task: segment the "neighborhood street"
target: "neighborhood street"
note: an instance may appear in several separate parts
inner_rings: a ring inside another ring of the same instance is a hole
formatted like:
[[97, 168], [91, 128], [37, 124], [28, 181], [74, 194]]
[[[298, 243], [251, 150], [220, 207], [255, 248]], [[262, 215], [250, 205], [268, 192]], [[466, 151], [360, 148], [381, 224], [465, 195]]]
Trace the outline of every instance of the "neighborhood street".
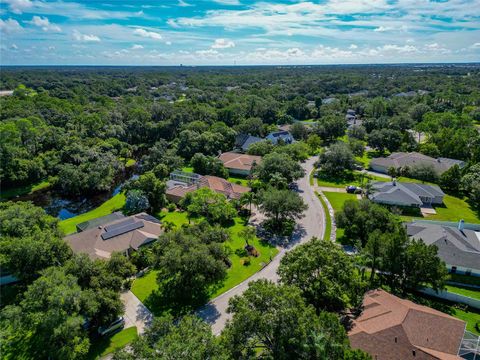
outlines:
[[299, 193], [308, 207], [304, 217], [299, 220], [291, 241], [287, 246], [283, 247], [276, 257], [266, 267], [235, 287], [214, 299], [198, 311], [198, 315], [211, 325], [213, 333], [217, 335], [221, 332], [230, 316], [226, 311], [228, 305], [229, 299], [236, 295], [242, 294], [248, 287], [249, 282], [260, 279], [268, 279], [274, 282], [278, 280], [277, 270], [281, 260], [286, 252], [290, 250], [296, 246], [309, 240], [314, 236], [322, 238], [325, 226], [324, 225], [325, 220], [322, 206], [309, 183], [309, 175], [313, 168], [315, 158], [311, 158], [301, 165], [305, 171], [305, 176], [297, 181]]

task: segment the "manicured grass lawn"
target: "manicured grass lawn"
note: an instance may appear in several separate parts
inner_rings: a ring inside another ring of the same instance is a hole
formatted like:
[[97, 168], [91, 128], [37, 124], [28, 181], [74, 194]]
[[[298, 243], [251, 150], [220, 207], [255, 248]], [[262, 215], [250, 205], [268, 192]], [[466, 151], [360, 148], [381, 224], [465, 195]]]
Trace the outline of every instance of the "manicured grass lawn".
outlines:
[[[335, 213], [336, 212], [342, 210], [344, 202], [347, 200], [357, 200], [357, 198], [355, 194], [342, 193], [334, 192], [329, 192], [323, 191], [324, 194], [330, 203]], [[337, 227], [336, 230], [336, 237], [337, 241], [341, 242], [341, 240], [343, 237], [344, 233], [344, 229], [341, 229]]]
[[228, 176], [230, 177], [226, 180], [232, 183], [238, 184], [243, 186], [247, 186], [248, 188], [248, 179], [242, 177], [234, 176]]
[[193, 167], [183, 167], [181, 170], [184, 172], [193, 172]]
[[364, 151], [363, 155], [361, 157], [357, 156], [355, 158], [358, 162], [362, 164], [365, 169], [368, 169], [370, 162], [372, 158], [388, 156], [389, 154], [387, 151], [385, 154], [381, 154], [377, 151], [372, 150], [368, 151]]
[[50, 187], [51, 183], [46, 180], [33, 184], [18, 187], [7, 189], [2, 188], [0, 192], [0, 199], [5, 200], [14, 198], [18, 196], [27, 195], [37, 191], [46, 189]]
[[476, 290], [471, 288], [461, 287], [450, 285], [446, 285], [446, 289], [450, 292], [473, 298], [479, 300], [480, 300], [480, 289]]
[[[251, 243], [261, 254], [257, 257], [250, 257], [250, 265], [246, 266], [241, 263], [242, 256], [235, 254], [236, 250], [243, 250], [246, 242], [238, 235], [246, 226], [244, 218], [236, 217], [233, 224], [227, 228], [230, 232], [231, 236], [231, 240], [225, 244], [232, 250], [230, 257], [232, 265], [227, 271], [227, 277], [221, 285], [211, 289], [210, 298], [213, 298], [225, 292], [249, 277], [258, 271], [274, 257], [278, 253], [278, 249], [267, 243], [262, 242], [257, 238]], [[136, 279], [133, 283], [131, 290], [146, 306], [150, 306], [150, 310], [155, 313], [155, 309], [149, 303], [148, 299], [153, 292], [158, 289], [158, 285], [156, 281], [156, 271], [152, 270], [143, 277]], [[172, 212], [170, 213], [163, 213], [159, 214], [160, 221], [172, 221], [178, 228], [183, 224], [188, 223], [186, 213]]]
[[322, 172], [318, 172], [317, 181], [318, 186], [329, 187], [338, 187], [343, 188], [349, 185], [362, 186], [362, 176], [363, 178], [363, 186], [369, 181], [387, 181], [389, 179], [378, 176], [367, 174], [363, 174], [359, 171], [354, 171], [352, 172], [346, 172], [338, 176], [334, 176], [328, 175]]
[[175, 211], [173, 212], [161, 212], [156, 215], [156, 217], [160, 219], [161, 221], [165, 221], [172, 222], [178, 230], [182, 225], [187, 224], [188, 224], [188, 216], [187, 212], [183, 212]]
[[467, 324], [466, 329], [471, 332], [475, 334], [480, 335], [480, 332], [475, 328], [475, 324], [480, 321], [480, 312], [473, 310], [475, 309], [469, 308], [469, 310], [463, 310], [455, 308], [453, 310], [452, 316], [453, 316], [466, 322]]
[[130, 327], [119, 332], [109, 337], [102, 338], [98, 341], [92, 344], [88, 356], [89, 359], [96, 359], [100, 358], [117, 350], [124, 347], [136, 339], [138, 336], [136, 327]]
[[331, 231], [332, 225], [332, 220], [330, 214], [328, 210], [328, 206], [323, 198], [320, 194], [316, 193], [316, 194], [320, 201], [324, 210], [325, 216], [325, 225], [324, 240], [330, 240]]
[[123, 208], [125, 204], [125, 194], [119, 193], [108, 200], [101, 205], [99, 207], [88, 212], [59, 222], [59, 228], [66, 234], [70, 234], [76, 232], [76, 225], [80, 223], [110, 214], [114, 212]]
[[344, 202], [347, 200], [357, 200], [357, 198], [355, 194], [342, 193], [334, 192], [328, 192], [324, 191], [323, 193], [327, 198], [335, 212], [342, 210]]
[[405, 220], [409, 221], [413, 218], [414, 219], [422, 219], [442, 221], [451, 221], [456, 222], [462, 219], [469, 223], [480, 223], [479, 213], [478, 215], [474, 209], [464, 200], [450, 195], [445, 195], [444, 200], [444, 206], [436, 206], [434, 207], [437, 213], [438, 214], [433, 215], [429, 215], [425, 217], [421, 217], [403, 216]]
[[156, 280], [157, 271], [156, 270], [149, 271], [143, 276], [139, 278], [135, 279], [131, 287], [131, 291], [141, 300], [139, 301], [145, 302], [148, 297], [154, 292], [158, 290], [158, 284]]

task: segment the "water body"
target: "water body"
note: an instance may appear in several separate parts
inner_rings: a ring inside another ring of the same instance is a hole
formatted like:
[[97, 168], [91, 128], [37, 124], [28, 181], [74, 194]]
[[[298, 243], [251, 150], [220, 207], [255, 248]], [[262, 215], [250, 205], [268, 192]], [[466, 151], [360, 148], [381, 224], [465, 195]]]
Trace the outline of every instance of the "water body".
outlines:
[[117, 180], [115, 188], [111, 191], [97, 194], [86, 197], [82, 196], [74, 197], [66, 197], [58, 193], [51, 189], [42, 190], [26, 195], [17, 197], [12, 201], [30, 201], [35, 205], [43, 208], [46, 212], [48, 214], [63, 220], [76, 216], [94, 209], [120, 192], [124, 184], [129, 180], [138, 178], [138, 175], [134, 174], [130, 171], [128, 171]]

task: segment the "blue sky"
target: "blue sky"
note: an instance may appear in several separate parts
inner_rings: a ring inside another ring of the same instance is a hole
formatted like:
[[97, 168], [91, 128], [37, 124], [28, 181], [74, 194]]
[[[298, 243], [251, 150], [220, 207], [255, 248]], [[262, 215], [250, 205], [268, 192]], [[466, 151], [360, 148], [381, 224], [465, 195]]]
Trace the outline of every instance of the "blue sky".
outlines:
[[148, 65], [180, 65], [317, 64], [423, 62], [463, 62], [480, 61], [480, 0], [365, 0], [281, 1], [223, 0], [210, 1], [178, 0], [153, 1], [111, 0], [88, 1], [0, 0], [0, 64], [7, 65], [61, 64]]

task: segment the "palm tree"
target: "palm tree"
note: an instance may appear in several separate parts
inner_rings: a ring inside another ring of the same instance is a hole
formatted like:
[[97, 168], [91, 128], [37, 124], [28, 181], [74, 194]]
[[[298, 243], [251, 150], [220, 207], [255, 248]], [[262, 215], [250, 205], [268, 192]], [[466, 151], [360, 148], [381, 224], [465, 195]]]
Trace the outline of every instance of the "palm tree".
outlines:
[[240, 201], [241, 205], [249, 205], [249, 211], [251, 214], [252, 210], [252, 205], [255, 201], [256, 196], [254, 195], [256, 194], [250, 191], [241, 195]]

